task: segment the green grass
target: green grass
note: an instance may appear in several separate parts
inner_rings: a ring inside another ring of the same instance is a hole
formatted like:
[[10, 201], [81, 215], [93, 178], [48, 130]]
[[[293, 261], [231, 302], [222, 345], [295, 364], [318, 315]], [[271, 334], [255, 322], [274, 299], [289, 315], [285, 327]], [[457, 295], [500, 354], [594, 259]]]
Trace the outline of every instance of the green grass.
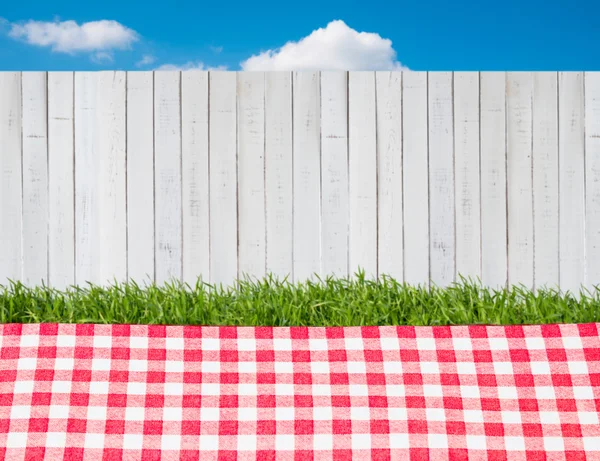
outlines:
[[497, 290], [483, 289], [478, 280], [461, 278], [460, 283], [444, 288], [405, 285], [383, 275], [379, 280], [370, 280], [360, 271], [353, 277], [343, 279], [333, 278], [294, 284], [270, 276], [261, 280], [245, 278], [231, 287], [217, 287], [199, 282], [193, 287], [176, 282], [140, 286], [133, 282], [102, 287], [89, 284], [85, 287], [72, 287], [62, 292], [45, 286], [29, 288], [18, 282], [10, 282], [9, 286], [0, 285], [0, 323], [83, 323], [266, 326], [339, 326], [384, 325], [519, 324], [574, 323], [600, 322], [600, 287], [593, 292], [581, 292], [579, 297], [552, 289], [540, 289], [535, 294], [521, 286]]

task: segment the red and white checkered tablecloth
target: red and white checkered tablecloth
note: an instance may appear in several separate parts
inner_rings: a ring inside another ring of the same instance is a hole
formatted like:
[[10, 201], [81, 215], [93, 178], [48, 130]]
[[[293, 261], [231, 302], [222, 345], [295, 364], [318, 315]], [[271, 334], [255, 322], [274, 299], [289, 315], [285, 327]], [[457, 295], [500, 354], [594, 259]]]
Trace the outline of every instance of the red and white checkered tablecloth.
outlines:
[[0, 327], [0, 458], [11, 460], [33, 459], [70, 460], [320, 460], [423, 460], [427, 459], [554, 460], [600, 460], [600, 324], [532, 326], [381, 327], [307, 328], [11, 324]]

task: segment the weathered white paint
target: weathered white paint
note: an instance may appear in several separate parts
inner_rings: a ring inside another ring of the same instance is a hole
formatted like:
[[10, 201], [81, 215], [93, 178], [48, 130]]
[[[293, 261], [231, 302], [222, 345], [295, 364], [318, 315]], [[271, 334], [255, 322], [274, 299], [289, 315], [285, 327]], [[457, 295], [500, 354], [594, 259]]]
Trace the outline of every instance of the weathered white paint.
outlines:
[[429, 165], [428, 152], [428, 77], [426, 72], [407, 72], [402, 75], [403, 90], [402, 99], [403, 165], [404, 229], [404, 280], [408, 283], [415, 285], [420, 284], [429, 285], [429, 184], [428, 169]]
[[429, 195], [430, 245], [430, 272], [431, 282], [440, 287], [449, 286], [455, 279], [456, 255], [454, 162], [453, 127], [453, 76], [451, 72], [431, 72], [429, 76], [428, 88], [429, 120]]
[[505, 72], [488, 73], [483, 71], [480, 75], [480, 113], [481, 197], [481, 261], [482, 283], [490, 287], [499, 288], [507, 285], [507, 240], [506, 187], [506, 129]]
[[150, 72], [128, 72], [127, 77], [127, 227], [127, 268], [128, 278], [139, 283], [153, 281], [155, 277], [154, 210], [155, 203], [154, 190], [154, 74]]
[[582, 283], [589, 288], [600, 283], [600, 137], [600, 78], [597, 73], [534, 73], [309, 72], [64, 72], [0, 73], [0, 285], [12, 278], [32, 285], [44, 282], [56, 287], [127, 280], [163, 282], [173, 277], [193, 285], [199, 280], [229, 284], [242, 275], [261, 277], [268, 273], [300, 282], [315, 275], [354, 275], [360, 266], [370, 276], [388, 274], [406, 283], [448, 285], [458, 276], [480, 277], [487, 287], [520, 284], [535, 288], [560, 285], [563, 290], [577, 291]]
[[29, 285], [40, 285], [48, 282], [48, 163], [47, 140], [47, 74], [43, 72], [22, 72], [22, 106], [23, 194], [22, 216], [23, 256], [22, 278], [23, 282]]
[[402, 159], [402, 72], [376, 72], [377, 145], [378, 205], [377, 209], [378, 217], [378, 275], [386, 274], [398, 280], [404, 280], [403, 263], [403, 180]]
[[0, 208], [1, 212], [0, 225], [0, 284], [7, 286], [10, 280], [17, 281], [22, 278], [22, 169], [21, 165], [22, 153], [22, 145], [21, 130], [22, 124], [21, 101], [21, 72], [0, 72]]
[[377, 277], [377, 172], [375, 72], [349, 72], [349, 121], [348, 125], [349, 137], [349, 201], [350, 205], [349, 252], [350, 274], [354, 275], [359, 269], [364, 270], [366, 277]]
[[209, 121], [208, 104], [209, 73], [204, 71], [182, 72], [182, 95], [181, 99], [182, 111], [182, 184], [183, 268], [183, 281], [194, 287], [199, 277], [206, 282], [210, 281], [210, 239], [209, 166]]
[[[543, 281], [547, 288], [557, 287], [559, 283], [559, 252], [558, 205], [559, 191], [558, 170], [558, 85], [556, 72], [534, 73], [533, 90], [533, 181], [534, 239], [535, 241], [534, 252], [535, 267], [534, 280]], [[541, 284], [536, 281], [536, 288], [542, 288]]]
[[480, 117], [479, 100], [480, 96], [478, 72], [456, 72], [454, 76], [454, 122], [455, 180], [456, 246], [456, 270], [455, 277], [458, 281], [458, 274], [468, 274], [473, 277], [481, 278], [481, 265], [480, 168]]
[[49, 286], [62, 290], [75, 283], [75, 267], [74, 263], [75, 253], [74, 198], [74, 76], [74, 72], [48, 72], [48, 207], [48, 250]]
[[507, 166], [508, 250], [508, 284], [513, 285], [522, 284], [529, 287], [534, 287], [534, 255], [532, 170], [532, 112], [533, 78], [531, 72], [508, 72], [506, 85], [507, 111], [506, 115], [507, 121], [506, 133], [507, 141]]
[[266, 225], [266, 271], [281, 280], [287, 277], [293, 279], [293, 181], [292, 132], [292, 74], [288, 72], [266, 72], [265, 77], [265, 187]]
[[320, 72], [293, 72], [293, 231], [293, 268], [294, 280], [301, 280], [312, 279], [315, 274], [320, 275], [321, 203], [321, 174], [320, 167], [321, 163], [320, 128], [321, 121], [320, 108]]
[[210, 187], [210, 282], [218, 284], [228, 284], [238, 277], [238, 218], [237, 195], [237, 143], [236, 74], [228, 72], [210, 72], [210, 101], [209, 105], [210, 129], [209, 159]]
[[265, 90], [265, 77], [263, 72], [249, 72], [238, 74], [237, 88], [238, 99], [237, 117], [238, 181], [239, 248], [238, 252], [239, 262], [239, 278], [247, 276], [263, 278], [266, 272], [265, 210], [265, 159], [264, 155], [265, 147]]
[[348, 73], [336, 71], [321, 72], [321, 183], [322, 187], [321, 208], [321, 270], [324, 275], [347, 276], [349, 260], [348, 241], [349, 191], [348, 168]]
[[155, 277], [157, 283], [162, 284], [174, 278], [181, 279], [182, 271], [182, 212], [181, 189], [181, 121], [180, 90], [180, 71], [161, 71], [154, 74], [154, 172], [155, 194]]

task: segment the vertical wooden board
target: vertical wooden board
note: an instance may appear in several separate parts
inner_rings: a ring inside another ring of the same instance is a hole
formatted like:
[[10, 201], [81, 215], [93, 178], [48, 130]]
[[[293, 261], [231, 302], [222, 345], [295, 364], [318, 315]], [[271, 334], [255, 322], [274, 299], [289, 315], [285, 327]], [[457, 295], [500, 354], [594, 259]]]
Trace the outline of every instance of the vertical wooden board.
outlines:
[[508, 72], [506, 77], [507, 121], [506, 133], [507, 141], [507, 168], [508, 248], [508, 282], [511, 286], [522, 284], [531, 290], [534, 286], [534, 253], [532, 175], [532, 112], [533, 78], [531, 72]]
[[453, 76], [451, 72], [430, 72], [428, 76], [429, 161], [430, 227], [430, 272], [431, 282], [440, 287], [444, 287], [454, 282], [455, 268], [455, 220], [454, 216], [455, 204], [454, 169], [453, 120], [453, 111], [452, 88]]
[[292, 115], [292, 74], [288, 72], [267, 72], [266, 76], [265, 101], [265, 165], [266, 209], [266, 271], [280, 279], [287, 277], [293, 279], [293, 217], [292, 210], [293, 200]]
[[15, 281], [20, 280], [22, 271], [22, 261], [21, 257], [22, 249], [21, 239], [22, 221], [22, 170], [21, 166], [22, 152], [22, 145], [21, 128], [22, 124], [21, 109], [21, 72], [0, 72], [0, 200], [0, 208], [2, 212], [2, 218], [0, 222], [0, 285], [8, 286], [9, 279]]
[[455, 170], [456, 268], [455, 278], [459, 280], [459, 275], [481, 279], [481, 232], [480, 169], [480, 99], [479, 72], [455, 72], [454, 77], [454, 132]]
[[378, 275], [386, 274], [399, 281], [403, 281], [403, 226], [402, 135], [402, 72], [376, 72], [377, 141], [378, 207]]
[[22, 137], [23, 159], [23, 186], [22, 225], [23, 263], [21, 280], [27, 285], [36, 286], [48, 283], [48, 163], [47, 140], [47, 74], [43, 72], [22, 72]]
[[48, 227], [48, 246], [49, 286], [63, 290], [75, 283], [75, 252], [74, 197], [75, 190], [74, 179], [74, 72], [48, 72], [48, 196], [49, 200]]
[[236, 118], [236, 74], [231, 72], [210, 71], [210, 101], [209, 105], [210, 147], [209, 167], [210, 175], [210, 273], [211, 283], [232, 284], [238, 275], [237, 174], [236, 170], [237, 156], [236, 135], [237, 137]]
[[183, 71], [182, 76], [182, 179], [183, 267], [183, 281], [193, 287], [200, 278], [207, 283], [210, 279], [210, 266], [209, 201], [209, 167], [208, 163], [209, 145], [208, 83], [209, 77], [207, 71]]
[[559, 199], [560, 279], [561, 290], [578, 294], [584, 282], [585, 258], [585, 224], [584, 127], [584, 101], [583, 72], [559, 72], [559, 185], [560, 195]]
[[182, 259], [182, 229], [181, 222], [182, 216], [181, 187], [181, 140], [180, 71], [157, 71], [154, 75], [154, 133], [155, 191], [155, 263], [156, 283], [161, 284], [173, 279], [181, 279]]
[[402, 135], [403, 163], [402, 168], [403, 180], [404, 264], [404, 281], [409, 284], [429, 286], [429, 206], [428, 151], [428, 114], [427, 97], [428, 93], [426, 72], [402, 72]]
[[321, 202], [322, 211], [321, 220], [321, 271], [324, 276], [332, 275], [345, 278], [348, 274], [348, 191], [348, 73], [340, 71], [323, 71], [321, 75], [321, 172], [322, 193]]
[[481, 72], [480, 77], [480, 99], [481, 187], [481, 258], [482, 284], [495, 289], [505, 287], [507, 283], [507, 240], [506, 189], [506, 101], [505, 97], [506, 77], [505, 72]]
[[320, 177], [320, 78], [319, 72], [302, 71], [293, 73], [293, 237], [294, 241], [293, 262], [293, 269], [294, 281], [302, 282], [308, 279], [313, 279], [315, 273], [320, 275], [320, 207], [321, 196]]
[[350, 209], [349, 250], [349, 271], [351, 275], [355, 274], [359, 269], [364, 270], [366, 277], [377, 277], [377, 165], [375, 72], [349, 72], [349, 79], [349, 201]]
[[534, 277], [536, 289], [545, 286], [549, 288], [559, 288], [559, 234], [558, 224], [559, 220], [558, 207], [559, 198], [558, 193], [558, 99], [557, 72], [534, 72], [533, 93], [533, 171], [534, 248]]
[[98, 262], [100, 258], [98, 245], [100, 224], [97, 192], [99, 184], [97, 176], [98, 170], [98, 154], [97, 137], [102, 135], [96, 131], [97, 101], [97, 82], [98, 74], [93, 72], [75, 72], [75, 228], [75, 262], [76, 268], [75, 283], [81, 287], [88, 283], [101, 284], [99, 266]]
[[586, 259], [585, 263], [586, 271], [586, 287], [593, 292], [595, 286], [600, 285], [600, 72], [585, 72], [585, 145], [586, 209]]
[[127, 165], [126, 169], [127, 181], [127, 271], [128, 279], [139, 284], [143, 281], [150, 282], [155, 280], [154, 208], [154, 77], [152, 72], [127, 72]]
[[264, 128], [265, 114], [265, 74], [261, 72], [238, 72], [237, 77], [237, 90], [238, 98], [237, 102], [238, 164], [238, 206], [239, 214], [238, 218], [239, 234], [239, 277], [264, 278], [266, 269], [265, 218], [265, 177], [264, 173], [265, 161], [264, 155], [265, 145], [265, 132]]
[[93, 243], [98, 246], [100, 258], [94, 263], [99, 264], [101, 284], [122, 283], [127, 280], [127, 228], [126, 203], [126, 73], [122, 71], [106, 71], [98, 73], [97, 128], [98, 136], [97, 141], [98, 171], [99, 177], [98, 181], [99, 231], [99, 240]]

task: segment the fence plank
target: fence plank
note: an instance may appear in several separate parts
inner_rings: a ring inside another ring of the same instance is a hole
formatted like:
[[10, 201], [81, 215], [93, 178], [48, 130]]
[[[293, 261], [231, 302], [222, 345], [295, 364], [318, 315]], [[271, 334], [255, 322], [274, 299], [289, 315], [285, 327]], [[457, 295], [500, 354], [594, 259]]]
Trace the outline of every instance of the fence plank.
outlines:
[[154, 130], [155, 134], [154, 145], [155, 167], [155, 259], [156, 283], [161, 284], [173, 278], [181, 279], [182, 271], [182, 247], [181, 158], [180, 79], [180, 71], [157, 71], [154, 75]]
[[104, 135], [96, 132], [97, 100], [97, 82], [98, 74], [93, 72], [76, 72], [75, 77], [75, 244], [76, 274], [75, 281], [77, 285], [84, 286], [88, 283], [101, 284], [99, 266], [99, 248], [98, 244], [100, 223], [98, 203], [98, 154], [97, 137]]
[[74, 108], [74, 72], [48, 72], [48, 79], [48, 233], [48, 263], [49, 271], [48, 278], [50, 286], [62, 290], [75, 283], [74, 258], [75, 254], [74, 197], [74, 120], [73, 116]]
[[99, 177], [98, 197], [100, 226], [98, 241], [94, 243], [99, 247], [99, 261], [100, 279], [102, 283], [125, 282], [127, 278], [127, 228], [126, 205], [126, 74], [122, 71], [117, 72], [102, 72], [98, 74], [97, 129], [102, 135], [97, 137], [99, 167], [98, 171]]
[[374, 72], [349, 72], [349, 193], [350, 215], [349, 244], [349, 271], [352, 275], [359, 269], [364, 270], [367, 277], [377, 277], [377, 155], [376, 132], [375, 77]]
[[128, 252], [127, 257], [127, 268], [128, 278], [138, 283], [154, 281], [155, 277], [154, 208], [154, 77], [152, 72], [128, 72], [127, 77], [127, 224], [128, 228], [127, 237]]
[[536, 289], [543, 285], [556, 288], [559, 283], [558, 192], [558, 101], [557, 72], [534, 73], [533, 90], [533, 169], [534, 251], [534, 277]]
[[455, 267], [455, 195], [454, 178], [453, 113], [452, 88], [453, 75], [449, 72], [430, 72], [428, 85], [429, 93], [428, 97], [429, 117], [429, 172], [430, 214], [430, 266], [431, 282], [441, 287], [447, 286], [454, 281]]
[[21, 160], [22, 145], [21, 128], [22, 124], [21, 107], [21, 72], [0, 72], [0, 171], [2, 175], [0, 183], [0, 208], [2, 212], [2, 218], [0, 222], [0, 285], [8, 285], [10, 280], [16, 281], [21, 279], [22, 273], [21, 245], [22, 193], [22, 175]]
[[458, 275], [481, 278], [481, 226], [480, 175], [480, 99], [479, 72], [455, 72], [454, 77], [454, 142], [455, 156], [456, 256], [456, 280], [459, 280]]
[[292, 212], [293, 199], [292, 116], [292, 76], [290, 72], [267, 72], [266, 76], [265, 101], [265, 176], [266, 198], [266, 271], [280, 279], [288, 277], [293, 280], [293, 217]]
[[586, 237], [586, 258], [585, 262], [586, 274], [585, 287], [592, 291], [595, 286], [600, 285], [600, 72], [585, 72], [585, 144], [586, 210]]
[[560, 197], [559, 195], [560, 283], [562, 291], [578, 293], [584, 281], [585, 257], [584, 251], [585, 245], [585, 216], [584, 135], [584, 103], [583, 72], [559, 72], [559, 177]]
[[378, 275], [386, 274], [401, 282], [404, 278], [403, 267], [403, 226], [402, 135], [402, 72], [376, 72], [377, 143], [378, 207]]
[[349, 213], [348, 204], [348, 98], [348, 73], [339, 71], [326, 71], [321, 73], [321, 129], [322, 209], [321, 220], [322, 224], [321, 259], [321, 268], [323, 275], [332, 275], [344, 277], [348, 275], [348, 219]]
[[504, 72], [481, 73], [480, 81], [481, 155], [481, 233], [482, 283], [487, 286], [498, 288], [506, 286], [507, 280], [507, 227], [506, 204], [506, 106], [505, 95], [506, 77]]
[[237, 175], [236, 170], [237, 155], [236, 148], [236, 73], [216, 71], [210, 73], [210, 111], [209, 115], [210, 137], [210, 216], [210, 273], [211, 283], [231, 284], [238, 276]]
[[182, 109], [182, 210], [183, 244], [182, 260], [183, 266], [183, 281], [193, 287], [200, 277], [203, 281], [209, 282], [210, 278], [209, 173], [209, 125], [208, 102], [209, 74], [205, 71], [182, 72], [182, 95], [181, 99]]
[[294, 281], [304, 281], [308, 279], [313, 279], [314, 274], [320, 275], [320, 224], [321, 209], [320, 164], [320, 76], [319, 72], [302, 71], [293, 73], [293, 237], [294, 241], [293, 258], [293, 267]]
[[266, 272], [265, 233], [265, 185], [264, 166], [265, 132], [264, 128], [265, 78], [263, 72], [240, 72], [237, 79], [238, 103], [237, 113], [238, 119], [238, 180], [239, 238], [239, 278], [246, 276], [263, 278]]
[[532, 72], [507, 72], [507, 134], [507, 170], [508, 192], [507, 196], [508, 212], [508, 280], [510, 285], [522, 284], [530, 289], [534, 287], [533, 232], [532, 148]]
[[428, 109], [427, 100], [428, 90], [427, 85], [428, 77], [426, 72], [402, 72], [402, 85], [403, 181], [404, 213], [403, 217], [404, 227], [404, 282], [415, 285], [429, 285], [429, 192], [428, 161]]
[[23, 177], [22, 232], [23, 256], [22, 279], [25, 284], [32, 285], [40, 285], [48, 282], [48, 163], [47, 140], [47, 74], [43, 72], [22, 72], [22, 125]]

